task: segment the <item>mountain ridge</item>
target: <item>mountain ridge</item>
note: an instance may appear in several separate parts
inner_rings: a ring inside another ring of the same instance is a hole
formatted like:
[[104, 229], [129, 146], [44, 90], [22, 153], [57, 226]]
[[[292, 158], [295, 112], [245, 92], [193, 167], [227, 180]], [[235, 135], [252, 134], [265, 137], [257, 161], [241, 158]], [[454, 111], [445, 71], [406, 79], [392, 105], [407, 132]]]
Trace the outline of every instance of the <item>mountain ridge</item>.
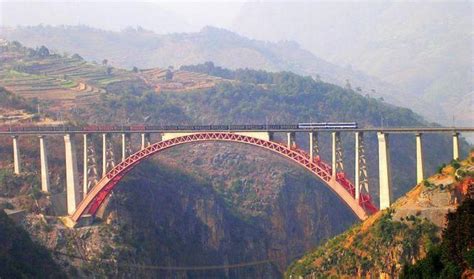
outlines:
[[362, 93], [377, 96], [381, 96], [389, 102], [400, 105], [398, 98], [399, 90], [394, 86], [359, 72], [332, 64], [299, 47], [298, 43], [294, 42], [282, 41], [276, 43], [249, 39], [229, 30], [208, 26], [203, 28], [200, 32], [188, 33], [173, 33], [166, 35], [162, 35], [140, 28], [129, 28], [120, 32], [106, 31], [90, 27], [80, 26], [66, 26], [60, 27], [42, 26], [18, 28], [3, 28], [2, 36], [10, 40], [17, 40], [31, 47], [45, 45], [49, 48], [56, 49], [60, 52], [79, 53], [89, 60], [101, 61], [106, 58], [113, 65], [125, 68], [136, 66], [140, 68], [167, 67], [171, 65], [176, 67], [212, 61], [218, 65], [231, 69], [244, 68], [250, 68], [274, 71], [290, 71], [304, 75], [310, 75], [328, 82], [346, 86], [348, 80], [353, 88], [360, 88]]

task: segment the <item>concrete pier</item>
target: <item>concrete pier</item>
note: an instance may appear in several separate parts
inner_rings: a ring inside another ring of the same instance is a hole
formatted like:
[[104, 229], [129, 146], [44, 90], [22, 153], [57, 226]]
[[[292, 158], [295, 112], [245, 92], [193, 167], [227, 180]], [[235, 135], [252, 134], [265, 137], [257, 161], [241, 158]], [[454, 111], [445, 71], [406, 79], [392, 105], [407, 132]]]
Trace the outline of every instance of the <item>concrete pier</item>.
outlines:
[[93, 143], [89, 142], [89, 138], [90, 134], [84, 134], [83, 137], [83, 184], [82, 189], [83, 197], [85, 197], [91, 187], [93, 187], [97, 182], [98, 177], [99, 179], [97, 168], [97, 163], [95, 151]]
[[319, 148], [318, 133], [316, 132], [309, 132], [309, 144], [310, 142], [309, 150], [310, 160], [313, 161], [315, 157], [319, 155]]
[[422, 182], [424, 178], [424, 168], [423, 153], [422, 138], [422, 134], [417, 132], [416, 137], [416, 160], [417, 180], [417, 184]]
[[150, 138], [150, 134], [148, 133], [142, 133], [141, 136], [141, 149], [143, 149], [151, 144]]
[[105, 176], [107, 172], [107, 150], [108, 146], [107, 146], [109, 134], [102, 134], [102, 177], [106, 177]]
[[296, 140], [295, 142], [296, 137], [296, 133], [294, 132], [288, 132], [287, 135], [287, 147], [291, 149], [291, 148], [295, 148], [296, 146]]
[[389, 141], [388, 134], [380, 132], [377, 133], [378, 142], [379, 164], [379, 181], [380, 209], [382, 210], [389, 207], [391, 203], [391, 179], [390, 162]]
[[88, 136], [89, 135], [85, 134], [83, 136], [83, 197], [84, 195], [84, 198], [88, 191], [88, 184], [89, 180], [88, 169], [89, 168], [88, 163]]
[[453, 133], [453, 159], [458, 160], [459, 160], [459, 133]]
[[69, 216], [75, 212], [77, 204], [80, 202], [80, 189], [78, 181], [78, 176], [76, 156], [76, 149], [74, 136], [70, 134], [66, 134], [64, 137], [65, 147], [66, 174], [66, 182], [67, 204], [67, 209]]
[[130, 143], [130, 134], [126, 134], [125, 133], [121, 134], [121, 140], [122, 144], [121, 149], [121, 161], [123, 161], [131, 154], [128, 154], [129, 151], [127, 147]]
[[41, 179], [41, 188], [43, 192], [49, 192], [50, 190], [50, 185], [49, 172], [48, 163], [47, 148], [44, 136], [40, 135], [42, 136], [39, 136], [40, 146], [40, 159]]
[[344, 167], [343, 166], [343, 157], [342, 144], [340, 136], [340, 132], [333, 132], [331, 133], [332, 137], [332, 177], [335, 178], [338, 171], [343, 171]]
[[13, 142], [13, 150], [14, 168], [14, 173], [16, 174], [20, 174], [21, 170], [20, 153], [18, 141], [18, 136], [12, 136]]
[[355, 191], [355, 199], [359, 201], [360, 195], [360, 176], [361, 172], [360, 165], [360, 156], [361, 144], [363, 140], [363, 134], [360, 132], [355, 132], [355, 179], [354, 183]]

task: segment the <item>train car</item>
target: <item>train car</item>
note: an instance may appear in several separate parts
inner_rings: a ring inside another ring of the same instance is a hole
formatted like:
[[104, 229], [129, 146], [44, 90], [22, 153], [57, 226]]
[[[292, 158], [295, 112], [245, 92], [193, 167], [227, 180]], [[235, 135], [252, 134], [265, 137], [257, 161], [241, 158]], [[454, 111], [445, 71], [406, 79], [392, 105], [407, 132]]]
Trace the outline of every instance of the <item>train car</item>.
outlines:
[[162, 126], [156, 125], [146, 125], [145, 128], [146, 131], [161, 130]]
[[287, 129], [285, 130], [297, 129], [299, 128], [298, 125], [291, 125], [286, 124], [282, 125], [278, 125], [279, 127], [279, 129], [283, 129], [283, 130]]
[[9, 132], [10, 131], [10, 127], [8, 126], [0, 126], [0, 132]]
[[132, 125], [131, 127], [130, 125], [130, 130], [133, 131], [144, 131], [146, 130], [146, 126], [144, 125]]
[[357, 129], [358, 127], [357, 123], [355, 122], [322, 122], [318, 123], [299, 123], [298, 125], [298, 129]]
[[327, 128], [330, 129], [354, 129], [358, 128], [358, 126], [356, 122], [340, 122], [336, 123], [327, 123]]
[[179, 125], [178, 127], [177, 125], [177, 130], [183, 130], [187, 131], [189, 130], [193, 130], [193, 126], [191, 125]]
[[224, 130], [228, 130], [229, 128], [229, 126], [227, 125], [210, 125], [210, 130], [215, 131]]
[[250, 130], [265, 130], [267, 129], [266, 125], [251, 125]]
[[246, 130], [246, 125], [229, 125], [229, 130]]
[[318, 123], [298, 123], [297, 127], [299, 128], [297, 129], [326, 129], [327, 127], [327, 123], [325, 122], [320, 122]]
[[163, 125], [165, 126], [161, 126], [162, 130], [177, 130], [178, 128], [178, 126], [174, 125]]
[[96, 125], [89, 125], [82, 128], [84, 129], [82, 130], [91, 132], [95, 131], [98, 131], [98, 126]]

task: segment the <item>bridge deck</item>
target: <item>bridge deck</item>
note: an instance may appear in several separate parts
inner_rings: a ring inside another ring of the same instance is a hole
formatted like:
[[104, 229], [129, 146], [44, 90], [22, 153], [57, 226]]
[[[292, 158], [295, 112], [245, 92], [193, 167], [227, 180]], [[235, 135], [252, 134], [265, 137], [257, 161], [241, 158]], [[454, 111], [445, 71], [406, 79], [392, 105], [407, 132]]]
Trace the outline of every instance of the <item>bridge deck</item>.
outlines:
[[51, 128], [38, 126], [39, 130], [19, 130], [11, 131], [8, 129], [0, 130], [0, 135], [20, 135], [25, 134], [33, 135], [64, 134], [68, 133], [73, 134], [114, 133], [180, 133], [213, 132], [232, 132], [239, 133], [248, 132], [252, 133], [271, 132], [350, 132], [373, 132], [396, 133], [451, 133], [474, 132], [474, 127], [382, 127], [361, 128], [353, 129], [288, 129], [284, 128], [280, 129], [205, 129], [206, 126], [195, 126], [195, 129], [133, 129], [129, 126], [124, 126], [121, 128], [117, 128], [111, 129], [103, 128], [91, 130], [85, 130], [75, 127], [67, 127], [69, 126]]

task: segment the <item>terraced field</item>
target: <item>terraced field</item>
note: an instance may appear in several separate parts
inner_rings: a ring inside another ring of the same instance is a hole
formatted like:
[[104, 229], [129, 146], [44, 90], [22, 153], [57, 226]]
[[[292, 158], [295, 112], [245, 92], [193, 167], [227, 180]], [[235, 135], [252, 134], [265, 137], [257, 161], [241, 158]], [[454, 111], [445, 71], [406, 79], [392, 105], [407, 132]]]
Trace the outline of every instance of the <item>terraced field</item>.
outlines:
[[28, 99], [36, 98], [48, 104], [49, 111], [62, 111], [76, 107], [86, 107], [98, 101], [100, 95], [105, 93], [109, 85], [118, 82], [142, 80], [158, 93], [164, 91], [186, 92], [192, 90], [210, 88], [223, 79], [204, 74], [184, 71], [175, 71], [158, 68], [142, 70], [135, 72], [111, 67], [107, 65], [88, 62], [83, 60], [80, 56], [76, 55], [69, 57], [49, 53], [48, 49], [30, 49], [13, 42], [4, 42], [0, 47], [0, 85], [9, 91]]
[[26, 98], [35, 98], [46, 101], [52, 104], [51, 108], [58, 110], [66, 109], [76, 106], [87, 105], [96, 101], [99, 95], [106, 92], [105, 87], [112, 82], [135, 79], [137, 78], [126, 71], [109, 67], [105, 65], [99, 65], [87, 62], [78, 57], [74, 58], [70, 58], [57, 55], [52, 55], [39, 59], [25, 53], [25, 48], [16, 48], [15, 51], [4, 51], [0, 52], [0, 61], [4, 62], [0, 69], [0, 85], [12, 92]]
[[219, 77], [215, 77], [204, 74], [184, 71], [179, 70], [171, 72], [173, 73], [167, 77], [168, 70], [157, 68], [140, 71], [139, 76], [150, 86], [155, 89], [156, 92], [167, 91], [188, 91], [198, 89], [212, 88], [218, 82], [223, 80]]

